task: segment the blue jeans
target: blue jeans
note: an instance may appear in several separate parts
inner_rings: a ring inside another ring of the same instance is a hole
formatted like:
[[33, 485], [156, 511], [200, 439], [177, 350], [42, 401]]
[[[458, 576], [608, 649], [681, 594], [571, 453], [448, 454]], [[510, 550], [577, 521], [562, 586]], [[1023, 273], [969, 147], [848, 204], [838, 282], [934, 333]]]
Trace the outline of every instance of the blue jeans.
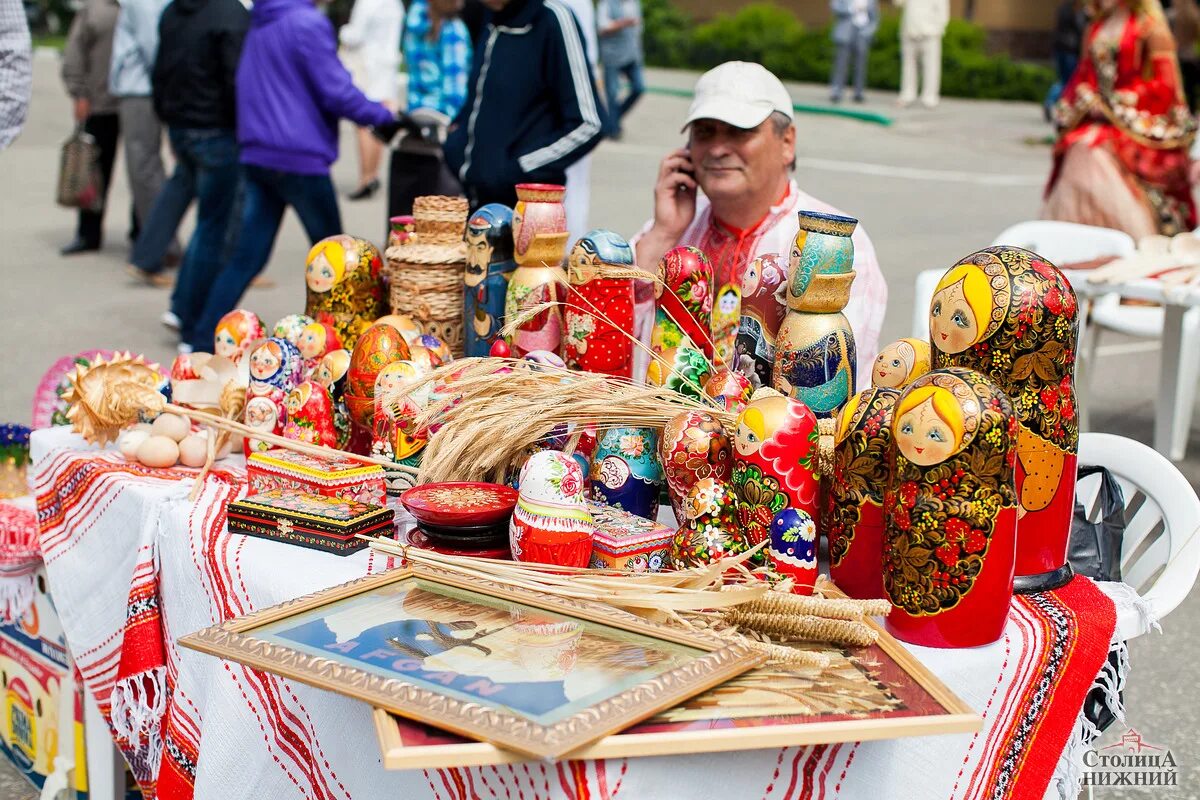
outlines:
[[245, 188], [241, 218], [241, 230], [232, 253], [212, 279], [203, 308], [195, 325], [184, 334], [184, 341], [197, 350], [207, 352], [211, 350], [216, 326], [222, 316], [236, 307], [248, 285], [267, 264], [286, 208], [290, 205], [296, 212], [312, 244], [343, 231], [334, 187], [328, 175], [303, 175], [274, 170], [252, 165], [243, 165]]
[[[605, 134], [611, 137], [621, 134], [621, 118], [633, 107], [644, 91], [642, 64], [639, 60], [625, 65], [613, 67], [604, 65], [604, 79], [608, 113]], [[629, 81], [629, 92], [623, 101], [618, 102], [621, 75]]]
[[1054, 60], [1057, 80], [1050, 88], [1044, 102], [1044, 106], [1048, 112], [1052, 110], [1073, 74], [1078, 62], [1078, 55], [1072, 52], [1056, 51], [1054, 55]]
[[[196, 225], [184, 256], [171, 300], [172, 311], [180, 318], [182, 339], [188, 342], [204, 306], [209, 288], [228, 250], [228, 244], [236, 230], [234, 210], [238, 196], [241, 170], [238, 160], [238, 147], [233, 131], [222, 129], [192, 129], [170, 128], [169, 135], [178, 163], [177, 169], [160, 196], [151, 215], [156, 220], [161, 209], [164, 216], [186, 208], [185, 198], [194, 195], [197, 199]], [[210, 352], [213, 345], [210, 341], [203, 351]]]

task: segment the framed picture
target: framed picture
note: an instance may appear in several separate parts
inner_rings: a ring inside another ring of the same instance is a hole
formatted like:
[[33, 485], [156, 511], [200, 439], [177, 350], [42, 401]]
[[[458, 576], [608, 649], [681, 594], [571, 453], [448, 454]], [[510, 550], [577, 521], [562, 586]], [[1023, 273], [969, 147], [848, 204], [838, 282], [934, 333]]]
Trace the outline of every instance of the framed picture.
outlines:
[[569, 600], [419, 566], [362, 579], [260, 611], [184, 637], [181, 645], [368, 702], [395, 714], [530, 756], [555, 759], [702, 693], [762, 663], [763, 657], [744, 645], [667, 628], [601, 604]]
[[[740, 750], [971, 732], [980, 729], [982, 720], [892, 637], [881, 629], [878, 642], [870, 647], [839, 649], [817, 648], [833, 657], [831, 666], [819, 669], [766, 667], [755, 669], [571, 755], [580, 759], [622, 758]], [[519, 755], [375, 709], [375, 721], [384, 767], [390, 769], [469, 767], [524, 761]]]

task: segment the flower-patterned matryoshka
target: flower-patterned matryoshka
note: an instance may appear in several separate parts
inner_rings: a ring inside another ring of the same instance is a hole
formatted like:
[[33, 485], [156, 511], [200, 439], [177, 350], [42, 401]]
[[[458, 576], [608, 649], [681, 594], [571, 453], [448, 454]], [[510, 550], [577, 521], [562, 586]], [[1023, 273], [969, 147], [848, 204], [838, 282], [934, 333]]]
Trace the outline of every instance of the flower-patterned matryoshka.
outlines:
[[337, 447], [338, 441], [334, 421], [334, 408], [328, 392], [323, 385], [312, 381], [305, 381], [292, 390], [284, 399], [286, 418], [282, 433], [285, 438], [328, 447]]
[[787, 265], [778, 254], [764, 254], [749, 263], [742, 277], [741, 294], [741, 313], [736, 344], [736, 369], [751, 380], [753, 387], [770, 386], [774, 360], [776, 334], [786, 314], [786, 289]]
[[902, 338], [884, 347], [876, 359], [872, 367], [872, 385], [881, 388], [902, 389], [906, 387], [914, 380], [929, 371], [931, 367], [931, 349], [928, 342], [914, 338]]
[[885, 533], [883, 549], [884, 590], [894, 609], [887, 618], [887, 627], [895, 637], [914, 644], [936, 647], [973, 647], [993, 643], [1002, 635], [1010, 607], [1013, 582], [1017, 516], [1014, 471], [1018, 425], [1008, 398], [985, 376], [964, 368], [933, 370], [912, 383], [897, 400], [893, 413], [890, 480], [884, 497]]
[[772, 567], [779, 575], [793, 579], [792, 594], [812, 595], [818, 573], [817, 564], [817, 527], [813, 518], [805, 510], [790, 507], [783, 509], [774, 515], [770, 527], [770, 542], [768, 553]]
[[655, 286], [657, 308], [651, 342], [652, 351], [662, 353], [677, 348], [690, 347], [701, 351], [706, 358], [711, 359], [714, 353], [711, 330], [713, 268], [707, 257], [697, 247], [680, 246], [667, 251], [658, 264], [658, 281]]
[[631, 379], [633, 372], [634, 282], [628, 273], [634, 266], [634, 253], [627, 241], [609, 230], [592, 230], [576, 242], [568, 258], [568, 278], [571, 290], [567, 297], [563, 357], [569, 367], [573, 369]]
[[646, 381], [648, 385], [665, 387], [687, 397], [702, 399], [703, 390], [712, 372], [712, 366], [702, 352], [690, 346], [683, 346], [676, 348], [671, 348], [652, 357], [647, 370]]
[[[274, 396], [264, 394], [253, 396], [248, 395], [242, 419], [246, 425], [257, 430], [278, 435], [282, 433], [286, 412], [283, 406], [282, 395]], [[247, 457], [255, 452], [264, 452], [276, 446], [247, 434], [243, 441], [244, 453]]]
[[818, 432], [816, 418], [804, 404], [768, 389], [760, 389], [739, 416], [733, 444], [733, 461], [732, 482], [739, 499], [739, 523], [753, 547], [768, 538], [773, 517], [785, 508], [794, 508], [816, 518], [819, 482], [816, 470]]
[[736, 414], [741, 412], [750, 401], [753, 391], [751, 381], [745, 376], [730, 367], [724, 366], [718, 368], [708, 377], [703, 386], [704, 394], [716, 401], [725, 411]]
[[316, 320], [304, 314], [291, 314], [283, 317], [276, 322], [272, 329], [271, 336], [277, 338], [285, 339], [293, 344], [298, 346], [301, 334], [306, 327], [312, 324]]
[[248, 396], [272, 395], [278, 402], [302, 380], [302, 359], [296, 346], [286, 339], [271, 337], [260, 344], [250, 353]]
[[658, 434], [654, 428], [619, 427], [606, 430], [600, 438], [592, 458], [590, 477], [591, 496], [595, 501], [616, 507], [646, 519], [656, 519], [659, 506], [659, 494], [664, 478], [658, 456]]
[[543, 563], [571, 567], [586, 567], [590, 558], [595, 528], [584, 494], [583, 473], [579, 465], [571, 456], [557, 450], [544, 450], [532, 454], [520, 471], [518, 502], [510, 522], [510, 544], [513, 558], [518, 561]]
[[382, 260], [378, 249], [367, 240], [340, 233], [317, 242], [309, 252], [306, 262], [306, 278], [307, 292], [306, 313], [317, 321], [332, 324], [345, 348], [352, 350], [361, 334], [385, 312], [382, 279]]
[[467, 247], [467, 259], [464, 275], [465, 356], [470, 357], [487, 357], [492, 342], [503, 325], [505, 300], [510, 276], [516, 265], [513, 255], [512, 224], [513, 209], [498, 203], [491, 203], [481, 207], [468, 217], [464, 237]]
[[681, 524], [684, 520], [683, 505], [692, 486], [700, 479], [713, 478], [722, 484], [731, 478], [733, 465], [732, 452], [729, 436], [718, 419], [706, 413], [688, 410], [677, 415], [666, 423], [659, 444], [659, 460], [662, 465], [676, 519]]
[[298, 348], [304, 361], [304, 368], [305, 374], [311, 376], [325, 355], [330, 352], [342, 349], [341, 344], [336, 332], [330, 324], [318, 322], [314, 322], [304, 327], [296, 342]]
[[882, 582], [882, 554], [884, 527], [882, 504], [884, 490], [889, 480], [892, 413], [900, 392], [887, 388], [872, 388], [855, 395], [843, 408], [838, 418], [832, 471], [823, 484], [821, 528], [829, 543], [830, 577], [850, 597], [861, 599], [885, 598]]
[[1078, 325], [1076, 296], [1060, 271], [1037, 254], [1013, 246], [988, 248], [968, 256], [948, 271], [936, 287], [930, 308], [930, 334], [934, 368], [958, 366], [980, 371], [1010, 397], [1021, 426], [1017, 441], [1017, 489], [1020, 509], [1016, 568], [1018, 592], [1043, 591], [1066, 583], [1072, 575], [1066, 555], [1073, 513], [1079, 427], [1074, 386], [1074, 370]]
[[214, 354], [238, 363], [254, 342], [266, 337], [265, 329], [261, 320], [256, 314], [244, 309], [236, 309], [224, 315], [219, 321], [215, 331], [214, 342]]
[[690, 488], [682, 506], [683, 520], [672, 541], [670, 557], [674, 569], [682, 569], [709, 564], [722, 558], [743, 553], [751, 546], [738, 523], [738, 503], [736, 493], [729, 482], [712, 477], [697, 480]]

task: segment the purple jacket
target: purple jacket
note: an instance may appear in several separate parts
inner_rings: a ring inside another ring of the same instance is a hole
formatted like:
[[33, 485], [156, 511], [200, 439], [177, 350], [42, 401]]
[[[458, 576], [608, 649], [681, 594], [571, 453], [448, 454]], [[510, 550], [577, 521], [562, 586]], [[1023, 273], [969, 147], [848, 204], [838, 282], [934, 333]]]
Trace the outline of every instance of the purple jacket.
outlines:
[[256, 0], [251, 13], [251, 26], [245, 40], [237, 72], [237, 134], [243, 163], [292, 173], [314, 175], [326, 174], [338, 155], [337, 127], [339, 118], [347, 118], [360, 125], [381, 125], [395, 118], [384, 106], [368, 100], [353, 84], [350, 75], [338, 59], [333, 24], [309, 0]]

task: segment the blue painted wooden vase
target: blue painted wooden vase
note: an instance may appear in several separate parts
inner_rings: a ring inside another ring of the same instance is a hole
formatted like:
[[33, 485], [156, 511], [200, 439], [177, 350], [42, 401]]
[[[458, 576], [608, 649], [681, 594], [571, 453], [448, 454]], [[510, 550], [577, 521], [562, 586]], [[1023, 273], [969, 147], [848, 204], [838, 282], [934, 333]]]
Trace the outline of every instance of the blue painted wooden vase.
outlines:
[[650, 428], [623, 428], [610, 428], [600, 437], [593, 455], [590, 473], [590, 488], [593, 501], [615, 507], [648, 519], [656, 519], [658, 510], [660, 493], [664, 480], [663, 470], [658, 455], [658, 432]]

